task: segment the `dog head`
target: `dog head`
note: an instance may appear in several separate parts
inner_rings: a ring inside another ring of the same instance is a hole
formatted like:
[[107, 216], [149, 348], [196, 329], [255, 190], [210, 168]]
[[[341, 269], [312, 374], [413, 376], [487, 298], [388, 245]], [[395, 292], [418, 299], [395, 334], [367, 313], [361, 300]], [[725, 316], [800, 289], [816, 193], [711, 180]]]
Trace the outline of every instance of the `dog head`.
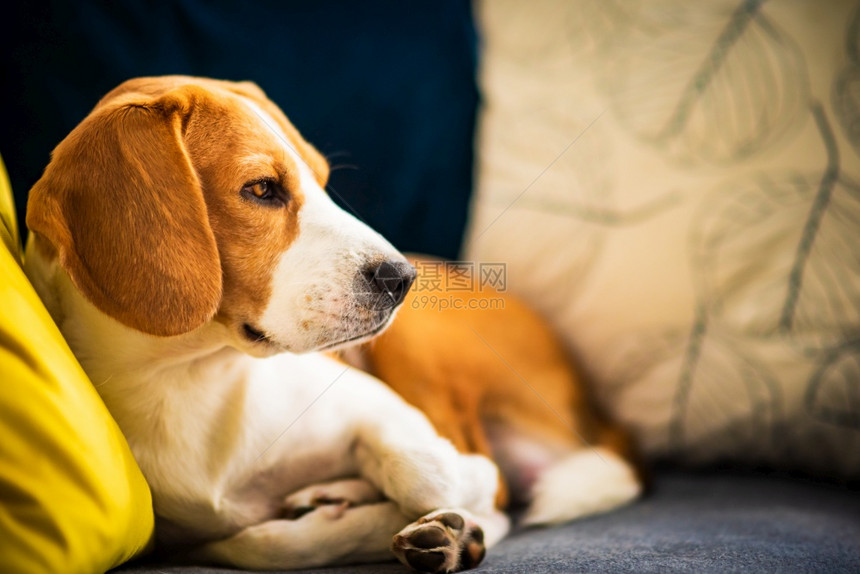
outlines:
[[415, 277], [414, 268], [382, 237], [335, 205], [324, 192], [329, 168], [324, 158], [301, 137], [282, 112], [255, 85], [182, 77], [132, 79], [109, 93], [54, 151], [51, 162], [29, 196], [27, 222], [39, 253], [56, 258], [79, 292], [102, 312], [129, 327], [156, 336], [172, 336], [190, 332], [213, 320], [227, 326], [233, 346], [257, 356], [283, 351], [300, 352], [327, 349], [369, 338], [386, 327]]

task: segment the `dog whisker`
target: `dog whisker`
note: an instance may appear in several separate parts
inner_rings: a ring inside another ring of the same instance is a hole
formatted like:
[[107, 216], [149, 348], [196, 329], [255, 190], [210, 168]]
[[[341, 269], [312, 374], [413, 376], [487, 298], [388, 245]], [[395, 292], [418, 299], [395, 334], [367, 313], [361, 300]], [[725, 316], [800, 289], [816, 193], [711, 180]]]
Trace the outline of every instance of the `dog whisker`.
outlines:
[[359, 171], [360, 167], [356, 165], [352, 164], [337, 164], [330, 167], [330, 174], [336, 171], [345, 170], [352, 170]]

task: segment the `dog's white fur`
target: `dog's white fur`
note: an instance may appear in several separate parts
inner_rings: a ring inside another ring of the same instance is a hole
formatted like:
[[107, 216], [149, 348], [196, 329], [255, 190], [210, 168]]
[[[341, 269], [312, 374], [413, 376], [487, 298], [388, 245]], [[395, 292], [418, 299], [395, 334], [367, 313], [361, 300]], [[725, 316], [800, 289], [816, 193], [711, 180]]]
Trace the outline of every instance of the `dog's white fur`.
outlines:
[[[493, 507], [498, 470], [487, 458], [462, 455], [436, 433], [423, 414], [408, 405], [382, 383], [317, 351], [335, 347], [347, 340], [365, 340], [388, 324], [373, 324], [356, 313], [355, 275], [369, 259], [401, 257], [387, 241], [335, 205], [325, 194], [308, 166], [281, 132], [284, 149], [299, 167], [304, 203], [300, 212], [301, 232], [280, 259], [271, 282], [273, 292], [258, 324], [270, 340], [264, 345], [254, 343], [219, 321], [211, 320], [188, 333], [166, 337], [152, 336], [124, 325], [101, 311], [78, 290], [58, 260], [28, 243], [25, 269], [69, 344], [122, 429], [152, 489], [160, 540], [167, 543], [200, 543], [198, 557], [244, 568], [282, 569], [381, 559], [390, 556], [392, 536], [417, 519], [441, 509], [452, 509], [483, 528], [488, 546], [499, 540], [508, 528], [507, 518]], [[311, 488], [321, 497], [339, 500], [292, 520], [281, 519], [282, 508], [293, 506]], [[279, 128], [253, 100], [240, 98], [262, 134]]]

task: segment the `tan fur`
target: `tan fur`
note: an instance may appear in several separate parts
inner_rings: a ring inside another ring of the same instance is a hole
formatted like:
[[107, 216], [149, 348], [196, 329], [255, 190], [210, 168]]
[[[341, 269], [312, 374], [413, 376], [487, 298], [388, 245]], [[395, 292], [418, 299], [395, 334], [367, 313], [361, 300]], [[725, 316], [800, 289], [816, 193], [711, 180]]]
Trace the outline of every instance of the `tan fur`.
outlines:
[[[633, 460], [633, 448], [625, 432], [597, 413], [580, 376], [555, 335], [543, 319], [514, 296], [477, 284], [469, 291], [413, 291], [407, 298], [396, 320], [388, 330], [366, 346], [364, 351], [367, 370], [387, 383], [409, 402], [425, 412], [443, 436], [448, 437], [461, 452], [495, 456], [488, 427], [503, 427], [559, 452], [602, 446], [629, 460]], [[420, 272], [416, 285], [421, 285], [421, 266], [429, 264], [444, 269], [442, 262], [415, 256], [409, 256]], [[468, 308], [471, 301], [491, 301], [502, 301], [496, 308]], [[449, 307], [443, 311], [428, 302], [434, 297], [447, 300]], [[506, 502], [507, 485], [503, 484], [496, 502], [502, 507]], [[525, 500], [526, 492], [512, 492], [514, 499]]]

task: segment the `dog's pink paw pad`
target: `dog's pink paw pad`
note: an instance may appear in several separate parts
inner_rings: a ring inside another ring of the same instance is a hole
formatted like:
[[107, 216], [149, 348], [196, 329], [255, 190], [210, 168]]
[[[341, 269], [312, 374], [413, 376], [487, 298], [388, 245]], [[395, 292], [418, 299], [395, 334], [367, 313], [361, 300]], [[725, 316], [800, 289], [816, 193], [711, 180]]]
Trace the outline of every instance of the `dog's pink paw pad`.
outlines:
[[392, 550], [400, 561], [418, 571], [434, 574], [456, 572], [473, 568], [479, 565], [485, 555], [484, 537], [481, 528], [476, 525], [467, 524], [466, 520], [457, 513], [448, 511], [423, 517], [400, 532], [393, 539]]

